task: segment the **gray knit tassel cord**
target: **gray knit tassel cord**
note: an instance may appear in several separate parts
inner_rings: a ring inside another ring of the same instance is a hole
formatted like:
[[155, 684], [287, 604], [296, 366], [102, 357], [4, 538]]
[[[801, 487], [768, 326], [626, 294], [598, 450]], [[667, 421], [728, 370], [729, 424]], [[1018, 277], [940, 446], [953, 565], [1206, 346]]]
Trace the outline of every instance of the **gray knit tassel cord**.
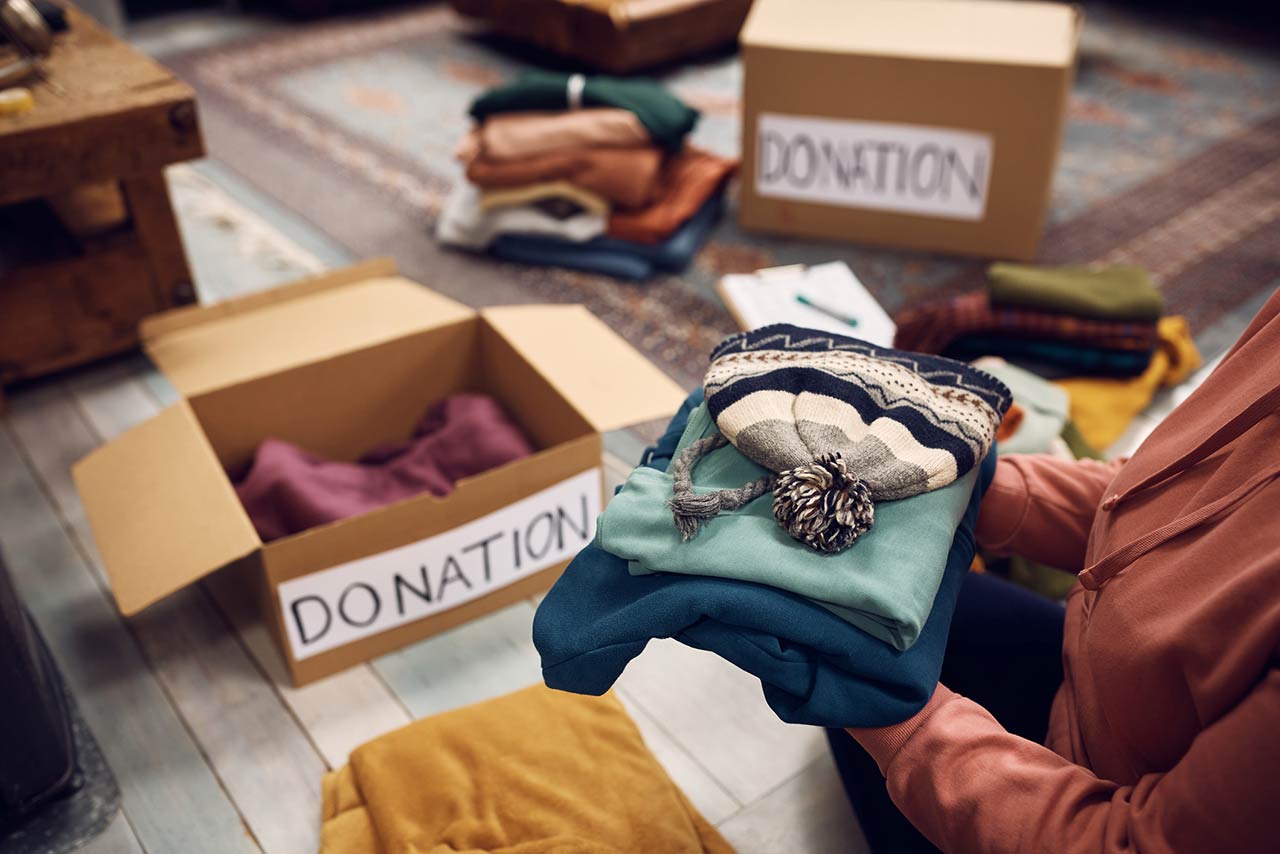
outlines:
[[742, 507], [772, 490], [776, 475], [766, 475], [740, 488], [701, 494], [693, 492], [692, 470], [701, 457], [730, 443], [721, 433], [692, 442], [676, 457], [671, 470], [673, 478], [673, 497], [666, 502], [673, 512], [675, 523], [683, 541], [688, 541], [697, 535], [703, 522], [723, 512], [730, 512]]
[[703, 523], [721, 513], [737, 510], [770, 491], [774, 491], [773, 512], [777, 522], [795, 539], [819, 552], [834, 553], [847, 548], [871, 528], [874, 520], [874, 505], [868, 485], [852, 471], [849, 462], [838, 453], [825, 454], [808, 463], [777, 474], [766, 475], [739, 488], [699, 494], [693, 490], [692, 471], [701, 457], [730, 443], [721, 433], [692, 442], [677, 456], [672, 465], [673, 497], [667, 501], [682, 539], [685, 543], [697, 535]]

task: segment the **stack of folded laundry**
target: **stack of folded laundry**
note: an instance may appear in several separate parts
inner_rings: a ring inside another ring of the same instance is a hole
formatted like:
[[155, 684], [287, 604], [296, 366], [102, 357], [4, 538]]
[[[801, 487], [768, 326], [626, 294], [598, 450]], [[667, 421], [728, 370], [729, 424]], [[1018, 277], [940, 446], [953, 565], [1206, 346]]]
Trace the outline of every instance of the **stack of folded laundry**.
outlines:
[[[1049, 454], [1067, 460], [1101, 457], [1161, 388], [1182, 382], [1201, 362], [1184, 318], [1163, 316], [1163, 299], [1144, 270], [1133, 267], [1040, 267], [997, 262], [987, 270], [988, 288], [910, 309], [897, 316], [896, 346], [966, 359], [1010, 388], [1014, 403], [999, 432], [1000, 454], [1019, 453]], [[1075, 576], [1024, 558], [985, 554], [987, 569], [1054, 599], [1063, 599], [1075, 583]]]
[[[1056, 438], [1065, 430], [1083, 446], [1103, 450], [1121, 436], [1132, 418], [1147, 406], [1158, 389], [1181, 381], [1201, 363], [1184, 318], [1163, 316], [1163, 299], [1145, 271], [1136, 267], [1041, 267], [997, 262], [987, 270], [987, 288], [907, 309], [896, 317], [895, 347], [967, 360], [998, 356], [1005, 366], [993, 372], [1015, 387], [1016, 403], [1030, 415], [1023, 430], [1035, 432], [1002, 443], [1002, 447], [1026, 452], [1046, 450], [1040, 438]], [[1046, 433], [1049, 422], [1040, 416], [1047, 412], [1058, 414], [1058, 432]]]
[[1163, 311], [1162, 299], [1144, 271], [1136, 267], [1084, 268], [1042, 268], [997, 262], [988, 269], [988, 288], [909, 309], [895, 318], [898, 327], [894, 346], [967, 360], [989, 355], [1001, 356], [1050, 379], [1081, 375], [1136, 376], [1146, 368], [1157, 342], [1157, 323]]
[[980, 501], [995, 471], [995, 433], [1010, 404], [1010, 390], [987, 372], [947, 359], [881, 348], [847, 337], [777, 324], [727, 339], [715, 351], [702, 388], [691, 394], [645, 462], [631, 474], [600, 519], [597, 539], [575, 559], [538, 608], [533, 631], [548, 686], [578, 693], [603, 694], [652, 638], [669, 638], [717, 654], [761, 680], [766, 701], [783, 721], [829, 726], [882, 726], [905, 720], [924, 706], [936, 685], [955, 602], [975, 552], [973, 533]]
[[629, 279], [645, 279], [657, 273], [684, 270], [722, 214], [724, 188], [737, 162], [684, 144], [700, 114], [652, 80], [531, 72], [481, 95], [469, 109], [477, 124], [457, 149], [467, 177], [450, 196], [436, 228], [440, 242], [516, 262], [567, 267]]

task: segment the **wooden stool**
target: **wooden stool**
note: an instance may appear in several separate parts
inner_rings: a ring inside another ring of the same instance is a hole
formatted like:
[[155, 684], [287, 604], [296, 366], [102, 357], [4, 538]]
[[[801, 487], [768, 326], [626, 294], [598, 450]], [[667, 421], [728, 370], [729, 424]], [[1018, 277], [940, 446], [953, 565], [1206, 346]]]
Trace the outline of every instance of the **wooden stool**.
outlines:
[[4, 385], [131, 349], [138, 344], [137, 325], [140, 318], [196, 299], [162, 171], [165, 165], [202, 156], [203, 150], [192, 90], [160, 66], [107, 32], [84, 13], [68, 8], [69, 31], [56, 37], [44, 78], [30, 81], [37, 106], [23, 114], [0, 117], [0, 407]]

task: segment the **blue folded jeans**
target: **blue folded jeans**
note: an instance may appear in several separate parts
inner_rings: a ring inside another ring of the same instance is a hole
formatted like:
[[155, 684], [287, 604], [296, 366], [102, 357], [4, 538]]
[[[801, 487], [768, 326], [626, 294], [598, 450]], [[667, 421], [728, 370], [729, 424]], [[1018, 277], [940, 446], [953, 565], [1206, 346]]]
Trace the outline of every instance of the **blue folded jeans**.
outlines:
[[[729, 579], [660, 573], [632, 577], [626, 561], [607, 552], [595, 541], [577, 556], [538, 608], [532, 635], [541, 657], [545, 683], [552, 688], [587, 694], [604, 694], [652, 638], [673, 638], [689, 646], [711, 651], [760, 679], [766, 701], [782, 721], [836, 727], [889, 725], [906, 719], [925, 706], [937, 683], [954, 606], [975, 551], [973, 531], [981, 498], [995, 473], [994, 448], [982, 463], [979, 480], [954, 537], [943, 577], [931, 612], [915, 645], [900, 651], [805, 598], [767, 586]], [[689, 398], [643, 464], [665, 469], [692, 410], [702, 399], [700, 389]]]

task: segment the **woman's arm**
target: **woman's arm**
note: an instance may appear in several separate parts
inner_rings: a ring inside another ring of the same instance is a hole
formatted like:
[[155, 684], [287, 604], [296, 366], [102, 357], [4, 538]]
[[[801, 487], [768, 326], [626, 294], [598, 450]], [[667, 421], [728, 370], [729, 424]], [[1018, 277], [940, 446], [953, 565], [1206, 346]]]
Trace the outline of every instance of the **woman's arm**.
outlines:
[[1016, 851], [1261, 851], [1275, 846], [1276, 773], [1280, 760], [1280, 672], [1272, 668], [1243, 701], [1202, 731], [1171, 770], [1142, 776], [1135, 785], [1123, 786], [1101, 779], [1042, 746], [1009, 733], [980, 706], [940, 686], [928, 706], [913, 718], [893, 727], [849, 731], [876, 760], [886, 777], [891, 798], [923, 834], [944, 850], [997, 852]]
[[994, 478], [982, 502], [976, 533], [979, 545], [1001, 554], [1015, 554], [1068, 571], [1077, 572], [1083, 567], [1086, 544], [1095, 513], [1109, 485], [1123, 464], [1120, 460], [1105, 463], [1092, 460], [1064, 461], [1044, 455], [1014, 455], [1000, 458]]

